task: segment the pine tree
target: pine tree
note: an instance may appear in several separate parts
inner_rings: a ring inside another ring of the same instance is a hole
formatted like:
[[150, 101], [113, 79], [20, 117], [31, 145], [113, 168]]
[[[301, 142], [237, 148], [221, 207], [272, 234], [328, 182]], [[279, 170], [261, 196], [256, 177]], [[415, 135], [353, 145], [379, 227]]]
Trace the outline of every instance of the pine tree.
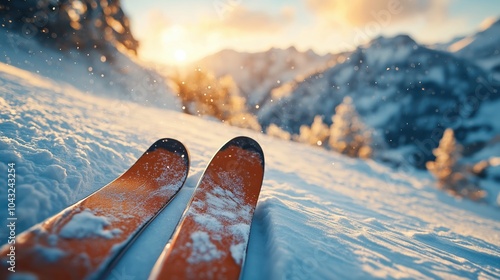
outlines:
[[370, 132], [361, 121], [352, 103], [352, 99], [349, 97], [345, 97], [342, 103], [335, 108], [336, 112], [334, 116], [332, 116], [332, 124], [330, 128], [329, 143], [330, 147], [334, 150], [352, 157], [358, 157], [367, 158], [371, 156], [372, 150], [370, 146], [371, 142]]
[[199, 68], [198, 68], [193, 71], [188, 73], [184, 78], [179, 77], [174, 81], [177, 83], [179, 96], [182, 102], [186, 113], [194, 115], [206, 115], [213, 116], [221, 120], [227, 118], [225, 111], [229, 110], [230, 104], [231, 87], [225, 79], [223, 80], [224, 84], [222, 86], [218, 79], [212, 74]]
[[203, 116], [212, 116], [230, 125], [261, 131], [261, 127], [255, 116], [247, 112], [245, 104], [246, 101], [244, 97], [240, 96], [239, 89], [231, 76], [225, 76], [218, 78], [211, 73], [198, 68], [183, 77], [174, 78], [178, 88], [178, 94], [182, 102], [185, 112], [189, 114]]
[[472, 183], [470, 176], [466, 170], [465, 166], [461, 165], [459, 162], [463, 148], [457, 143], [452, 129], [448, 127], [445, 131], [438, 147], [432, 151], [436, 157], [435, 161], [426, 162], [427, 169], [437, 178], [439, 187], [459, 196], [469, 197], [470, 198], [476, 200], [484, 197], [485, 193]]
[[426, 166], [429, 171], [442, 183], [449, 185], [453, 173], [458, 172], [458, 162], [462, 149], [460, 145], [456, 143], [453, 130], [449, 128], [445, 130], [445, 131], [441, 140], [440, 140], [438, 148], [434, 149], [433, 153], [436, 157], [435, 162], [427, 162]]
[[321, 146], [325, 143], [327, 139], [329, 134], [329, 130], [327, 125], [322, 122], [322, 117], [318, 115], [314, 119], [314, 120], [310, 127], [306, 125], [302, 125], [300, 128], [300, 135], [295, 139], [299, 142], [305, 143], [316, 146]]
[[278, 126], [275, 124], [273, 123], [269, 125], [266, 130], [266, 134], [280, 139], [286, 140], [290, 140], [291, 138], [291, 134], [288, 132], [282, 129]]

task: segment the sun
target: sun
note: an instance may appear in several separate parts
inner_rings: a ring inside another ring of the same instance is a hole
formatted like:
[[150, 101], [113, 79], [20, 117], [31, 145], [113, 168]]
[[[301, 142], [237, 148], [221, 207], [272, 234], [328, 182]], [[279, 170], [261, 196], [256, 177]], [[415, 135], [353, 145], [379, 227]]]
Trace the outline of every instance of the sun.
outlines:
[[187, 57], [187, 54], [185, 50], [181, 49], [177, 49], [174, 53], [174, 58], [177, 63], [181, 63], [185, 61]]

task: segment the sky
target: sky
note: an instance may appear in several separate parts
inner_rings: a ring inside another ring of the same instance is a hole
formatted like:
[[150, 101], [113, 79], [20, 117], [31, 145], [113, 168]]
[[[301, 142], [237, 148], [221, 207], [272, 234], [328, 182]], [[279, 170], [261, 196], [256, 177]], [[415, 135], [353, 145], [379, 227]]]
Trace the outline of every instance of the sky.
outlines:
[[285, 48], [293, 46], [302, 52], [311, 49], [320, 54], [331, 53], [349, 50], [378, 36], [392, 36], [403, 33], [411, 35], [418, 43], [427, 44], [446, 42], [458, 36], [468, 35], [478, 30], [483, 23], [500, 17], [500, 0], [369, 0], [229, 0], [122, 0], [123, 9], [130, 19], [133, 34], [140, 42], [139, 56], [146, 61], [154, 61], [158, 63], [179, 65], [195, 61], [223, 49], [234, 49], [239, 51], [254, 52], [264, 51], [272, 47]]

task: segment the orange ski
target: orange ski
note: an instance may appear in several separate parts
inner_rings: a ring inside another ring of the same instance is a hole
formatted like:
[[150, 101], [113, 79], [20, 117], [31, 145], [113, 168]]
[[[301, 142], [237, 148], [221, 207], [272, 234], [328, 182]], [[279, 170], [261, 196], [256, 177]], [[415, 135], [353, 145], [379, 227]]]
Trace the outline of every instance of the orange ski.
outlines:
[[201, 178], [188, 207], [185, 212], [171, 239], [160, 256], [151, 274], [149, 279], [238, 279], [244, 262], [252, 217], [258, 200], [264, 173], [264, 157], [261, 147], [253, 140], [246, 137], [237, 137], [228, 142], [213, 158]]
[[15, 244], [7, 244], [0, 248], [1, 263], [6, 266], [11, 246], [15, 246], [15, 274], [5, 268], [0, 270], [0, 279], [6, 279], [10, 276], [26, 276], [35, 279], [91, 279], [102, 278], [109, 273], [112, 266], [126, 249], [147, 225], [171, 200], [181, 188], [187, 176], [189, 165], [188, 152], [181, 143], [172, 139], [160, 139], [149, 148], [130, 169], [106, 186], [54, 216], [18, 235]]

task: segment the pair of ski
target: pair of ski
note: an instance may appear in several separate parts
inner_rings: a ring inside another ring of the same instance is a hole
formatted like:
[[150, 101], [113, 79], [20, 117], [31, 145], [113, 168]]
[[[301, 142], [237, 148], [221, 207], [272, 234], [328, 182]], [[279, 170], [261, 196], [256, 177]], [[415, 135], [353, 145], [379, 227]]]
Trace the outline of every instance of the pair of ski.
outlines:
[[[171, 139], [161, 139], [152, 145], [131, 168], [111, 183], [56, 215], [18, 235], [15, 244], [7, 244], [0, 248], [1, 266], [14, 266], [15, 274], [3, 267], [0, 273], [0, 279], [7, 279], [11, 276], [32, 279], [100, 279], [107, 277], [115, 263], [142, 231], [174, 197], [184, 184], [189, 168], [189, 160], [186, 148], [178, 141]], [[262, 150], [258, 143], [248, 137], [237, 137], [225, 144], [214, 156], [203, 174], [183, 215], [173, 235], [157, 261], [150, 275], [150, 279], [238, 279], [244, 261], [252, 217], [261, 188], [264, 171], [264, 158]]]

